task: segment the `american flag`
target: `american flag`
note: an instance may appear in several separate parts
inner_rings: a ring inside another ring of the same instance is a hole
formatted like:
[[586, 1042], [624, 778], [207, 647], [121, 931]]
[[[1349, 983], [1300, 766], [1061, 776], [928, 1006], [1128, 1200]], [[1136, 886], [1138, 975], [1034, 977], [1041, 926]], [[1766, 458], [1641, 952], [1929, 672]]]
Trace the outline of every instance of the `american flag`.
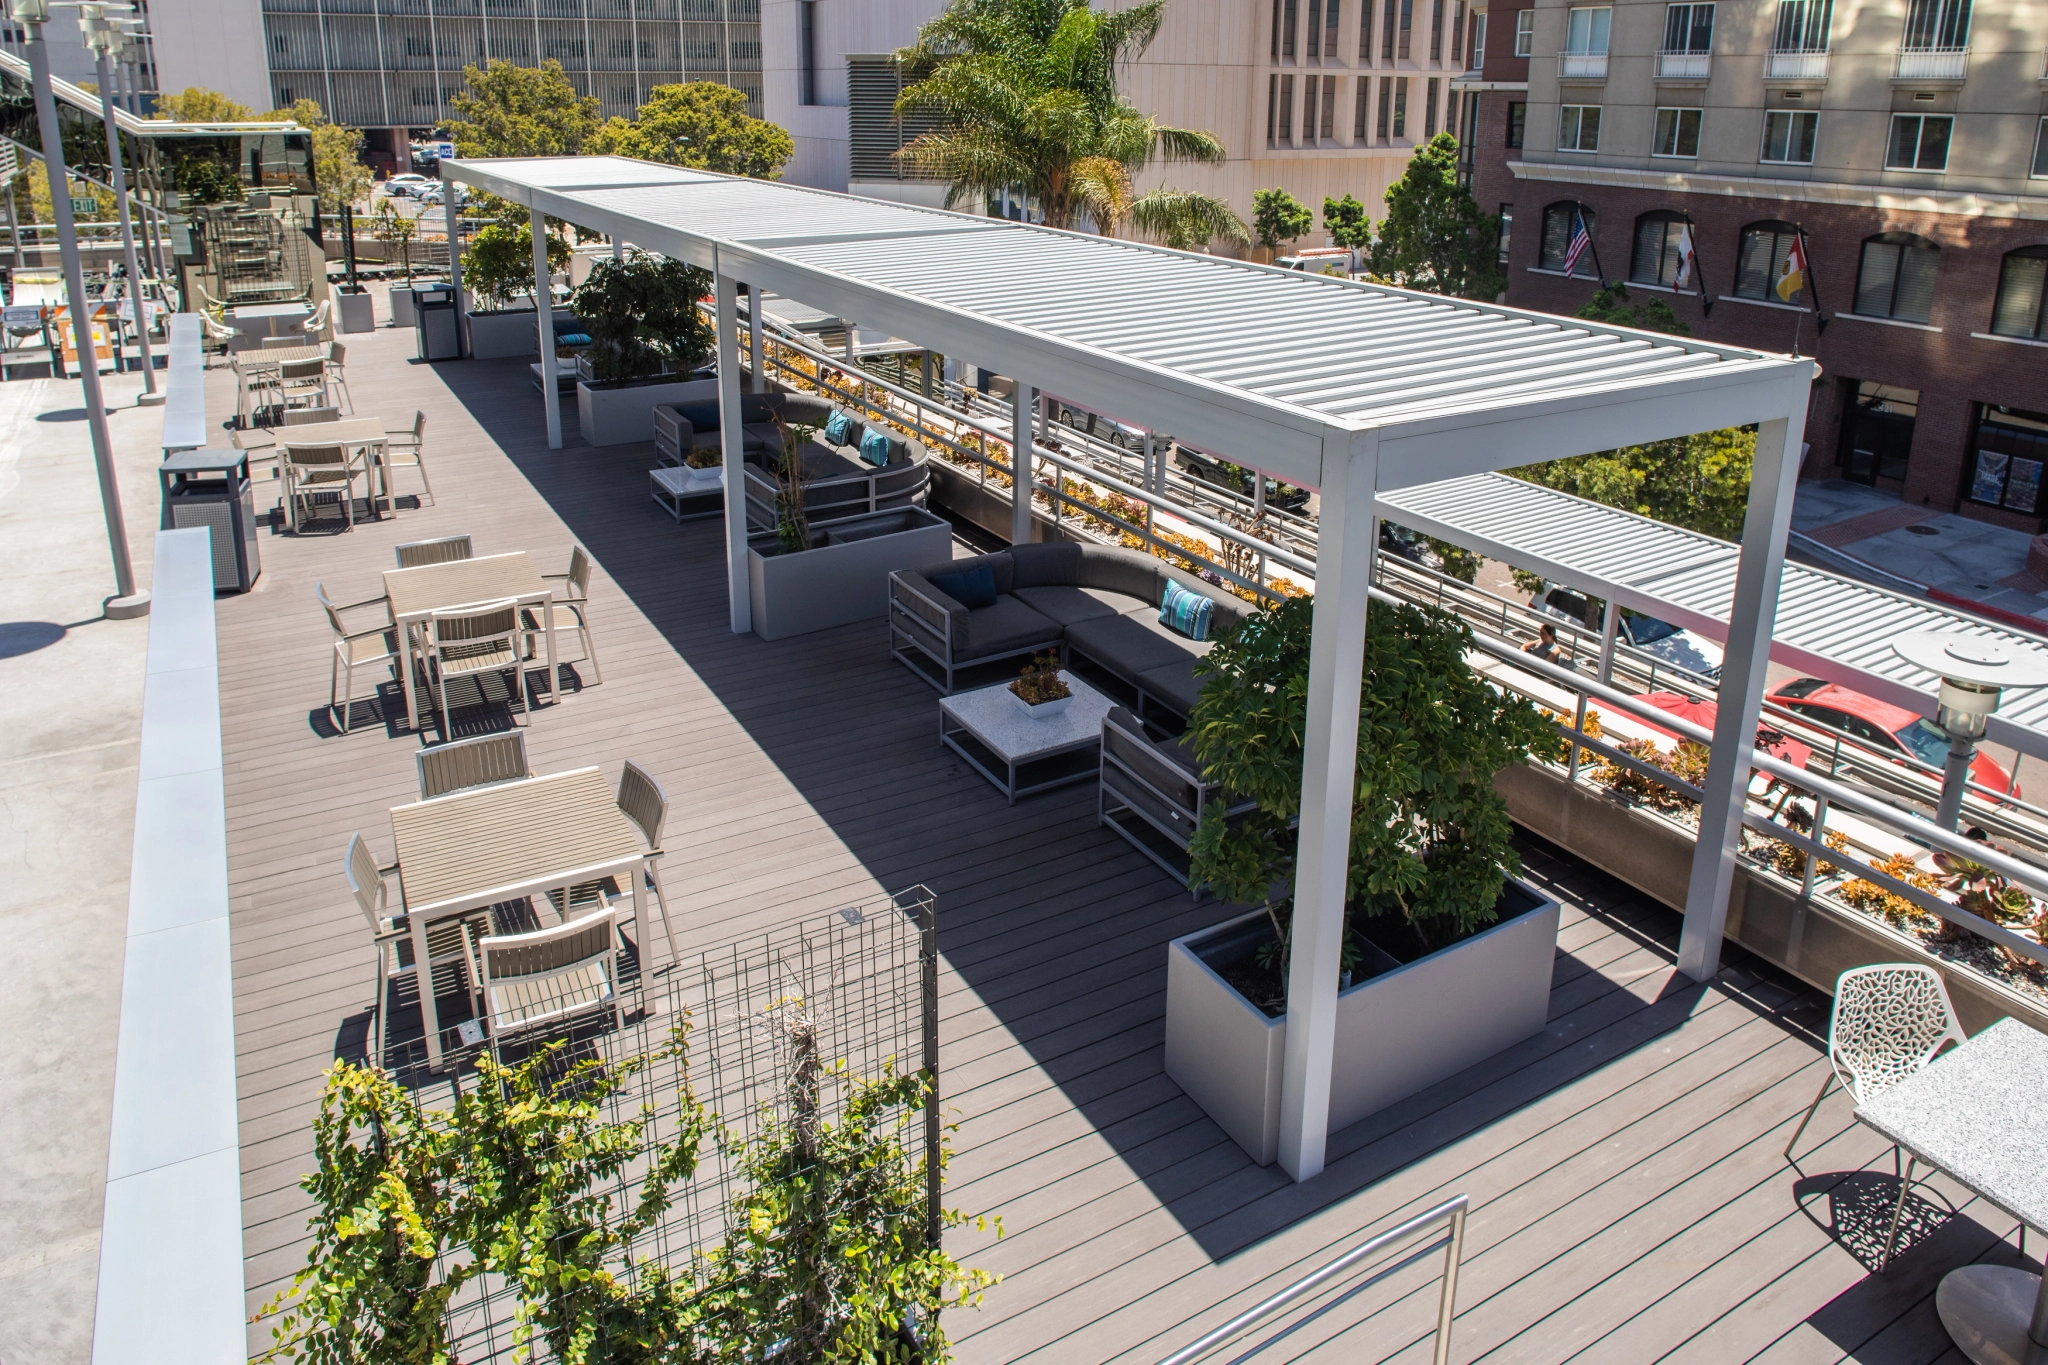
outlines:
[[1572, 275], [1582, 254], [1590, 248], [1590, 239], [1583, 221], [1582, 214], [1575, 210], [1573, 235], [1569, 243], [1564, 263], [1564, 273], [1568, 276]]

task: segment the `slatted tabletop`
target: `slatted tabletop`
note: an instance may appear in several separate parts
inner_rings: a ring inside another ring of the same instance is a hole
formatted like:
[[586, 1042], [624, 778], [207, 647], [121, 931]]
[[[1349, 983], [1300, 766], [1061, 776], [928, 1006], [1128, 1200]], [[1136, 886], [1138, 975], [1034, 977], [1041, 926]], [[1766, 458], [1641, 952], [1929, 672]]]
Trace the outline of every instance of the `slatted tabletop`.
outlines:
[[601, 768], [589, 767], [393, 808], [390, 813], [406, 906], [412, 914], [431, 915], [438, 906], [456, 910], [506, 888], [548, 884], [546, 879], [637, 859], [645, 852], [636, 828], [619, 809]]
[[390, 435], [380, 419], [351, 419], [342, 421], [310, 424], [287, 428], [277, 428], [274, 433], [279, 446], [339, 445], [349, 446], [385, 442]]
[[526, 553], [517, 551], [442, 564], [384, 571], [383, 577], [392, 612], [396, 619], [422, 618], [439, 609], [488, 601], [548, 595], [548, 587]]
[[328, 353], [325, 343], [293, 347], [278, 347], [240, 352], [233, 359], [234, 368], [245, 373], [250, 370], [274, 368], [282, 364], [327, 359]]

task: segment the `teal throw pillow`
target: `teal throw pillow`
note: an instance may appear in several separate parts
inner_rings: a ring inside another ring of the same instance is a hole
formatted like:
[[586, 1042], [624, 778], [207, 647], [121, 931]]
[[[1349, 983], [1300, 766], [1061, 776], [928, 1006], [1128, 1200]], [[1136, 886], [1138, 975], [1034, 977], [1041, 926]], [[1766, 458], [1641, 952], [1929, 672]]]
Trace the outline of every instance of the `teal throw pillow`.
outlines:
[[887, 466], [890, 458], [890, 441], [885, 433], [869, 427], [861, 437], [859, 444], [859, 454], [863, 460], [877, 467]]
[[840, 446], [848, 444], [851, 424], [850, 416], [842, 411], [835, 410], [826, 423], [823, 430], [826, 439], [831, 445]]
[[556, 336], [557, 344], [564, 347], [575, 346], [587, 346], [592, 344], [592, 338], [588, 334], [578, 333], [569, 333]]
[[1205, 595], [1188, 590], [1169, 579], [1164, 590], [1159, 620], [1170, 629], [1195, 641], [1207, 640], [1215, 602]]
[[970, 610], [995, 606], [998, 598], [993, 571], [987, 564], [970, 569], [929, 575], [928, 580], [934, 588], [957, 601]]

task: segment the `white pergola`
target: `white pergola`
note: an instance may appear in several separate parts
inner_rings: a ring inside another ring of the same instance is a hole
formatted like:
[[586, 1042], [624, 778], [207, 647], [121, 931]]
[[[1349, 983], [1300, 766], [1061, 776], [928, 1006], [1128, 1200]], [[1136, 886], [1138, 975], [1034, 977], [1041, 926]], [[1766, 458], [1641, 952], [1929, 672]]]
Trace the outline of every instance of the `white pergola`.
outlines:
[[[1021, 433], [1039, 387], [1146, 427], [1174, 431], [1237, 463], [1321, 492], [1321, 520], [1281, 1116], [1280, 1163], [1298, 1180], [1324, 1168], [1368, 590], [1377, 495], [1457, 477], [1737, 425], [1758, 425], [1755, 472], [1726, 619], [1730, 622], [1714, 748], [1688, 896], [1679, 968], [1697, 981], [1716, 973], [1813, 366], [1783, 356], [1096, 237], [617, 158], [583, 157], [441, 162], [441, 174], [530, 208], [542, 336], [549, 335], [542, 217], [556, 217], [701, 267], [714, 274], [726, 489], [742, 488], [736, 293], [744, 282], [1011, 376]], [[743, 498], [726, 499], [732, 629], [749, 631]], [[1018, 448], [1012, 526], [1030, 536], [1031, 449]], [[551, 446], [561, 445], [557, 385], [543, 382]]]

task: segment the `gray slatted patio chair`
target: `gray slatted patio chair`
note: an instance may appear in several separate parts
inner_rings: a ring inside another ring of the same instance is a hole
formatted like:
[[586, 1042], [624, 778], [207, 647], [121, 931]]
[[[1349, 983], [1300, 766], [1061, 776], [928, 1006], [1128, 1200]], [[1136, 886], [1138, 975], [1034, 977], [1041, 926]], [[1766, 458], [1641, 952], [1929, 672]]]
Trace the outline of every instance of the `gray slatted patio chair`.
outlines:
[[[328, 344], [327, 367], [327, 376], [330, 386], [337, 391], [347, 404], [349, 412], [354, 414], [352, 396], [349, 392], [345, 373], [346, 355], [344, 344], [338, 341]], [[323, 301], [322, 310], [328, 306]]]
[[387, 467], [415, 467], [420, 474], [426, 498], [430, 503], [435, 501], [429, 477], [425, 467], [423, 449], [425, 414], [417, 409], [412, 427], [395, 431], [388, 430], [384, 460]]
[[427, 623], [427, 645], [433, 665], [430, 679], [445, 728], [448, 715], [446, 685], [454, 677], [477, 677], [492, 672], [512, 672], [512, 704], [522, 713], [527, 711], [524, 665], [520, 652], [521, 633], [516, 604], [512, 598], [433, 613]]
[[397, 566], [404, 569], [468, 560], [473, 557], [472, 538], [467, 534], [417, 542], [403, 543], [395, 547]]
[[[594, 642], [588, 619], [588, 603], [591, 562], [581, 545], [573, 547], [568, 572], [543, 575], [544, 580], [562, 582], [559, 594], [546, 609], [551, 614], [553, 626], [558, 636], [566, 631], [574, 632], [579, 638], [584, 658], [590, 663], [593, 684], [602, 684], [601, 670], [595, 657]], [[542, 647], [538, 637], [550, 622], [539, 607], [528, 606], [521, 609], [522, 623], [528, 631], [528, 657], [533, 658]]]
[[265, 350], [302, 348], [309, 344], [307, 338], [301, 334], [291, 334], [289, 335], [264, 337], [260, 339], [260, 349]]
[[333, 406], [316, 406], [288, 410], [284, 413], [282, 425], [291, 426], [336, 422], [341, 419], [340, 408]]
[[279, 399], [288, 410], [295, 405], [310, 406], [326, 406], [330, 403], [326, 363], [324, 359], [283, 362], [277, 366], [276, 391]]
[[[402, 976], [419, 977], [407, 915], [391, 909], [385, 877], [397, 870], [398, 864], [380, 865], [359, 833], [352, 835], [345, 857], [344, 872], [352, 893], [371, 928], [377, 956], [377, 990], [372, 1052], [368, 1055], [373, 1065], [382, 1066], [387, 1033], [386, 1008], [391, 982]], [[475, 940], [489, 933], [490, 923], [487, 909], [471, 915], [452, 917], [428, 929], [429, 978], [418, 983], [420, 991], [432, 990], [431, 969], [459, 962], [464, 972], [463, 982], [474, 1003], [479, 995], [479, 978], [475, 956]]]
[[[655, 862], [663, 853], [660, 841], [669, 806], [662, 788], [645, 770], [629, 760], [623, 766], [617, 798], [618, 809], [632, 821], [648, 845], [641, 869], [647, 886], [653, 892], [671, 962], [677, 960], [672, 928]], [[613, 894], [626, 895], [608, 878], [546, 893], [557, 914], [565, 917], [587, 906], [608, 904]], [[634, 924], [644, 941], [644, 925]], [[642, 947], [643, 964], [652, 960]]]
[[[383, 596], [345, 605], [334, 604], [325, 592], [323, 584], [316, 583], [316, 595], [330, 622], [333, 634], [334, 657], [331, 668], [330, 711], [336, 715], [343, 735], [349, 732], [349, 715], [353, 698], [353, 673], [358, 667], [390, 666], [400, 660], [396, 626], [390, 615], [388, 599]], [[383, 622], [368, 629], [351, 631], [344, 622], [343, 613], [375, 606], [383, 608]]]
[[605, 1011], [618, 1023], [617, 933], [614, 910], [600, 909], [564, 923], [523, 934], [487, 937], [478, 945], [486, 1012], [494, 1042], [501, 1042], [509, 1035], [565, 1020], [584, 1012]]
[[420, 749], [416, 755], [421, 800], [427, 800], [447, 794], [529, 778], [531, 774], [526, 753], [524, 732], [516, 730]]
[[365, 473], [356, 459], [344, 446], [279, 442], [279, 469], [285, 478], [285, 496], [289, 507], [288, 518], [296, 531], [301, 524], [300, 509], [302, 504], [310, 511], [312, 500], [319, 492], [341, 491], [345, 523], [353, 527], [354, 480]]

